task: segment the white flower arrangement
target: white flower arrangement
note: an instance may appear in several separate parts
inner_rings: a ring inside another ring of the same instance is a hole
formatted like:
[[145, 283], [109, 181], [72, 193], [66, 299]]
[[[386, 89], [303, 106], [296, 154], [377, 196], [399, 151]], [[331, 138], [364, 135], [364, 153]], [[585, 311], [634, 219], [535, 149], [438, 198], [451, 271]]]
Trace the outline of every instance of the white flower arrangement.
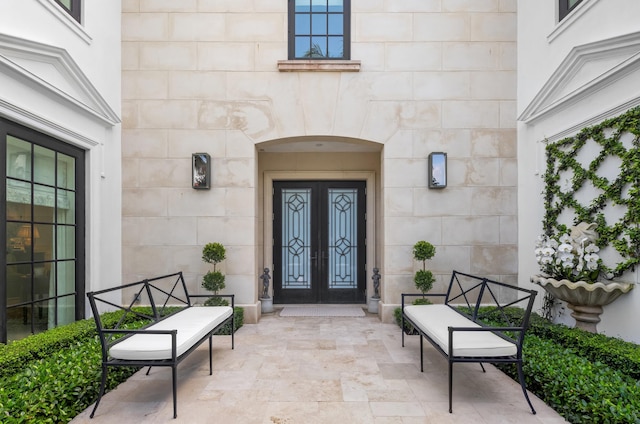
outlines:
[[600, 248], [594, 243], [598, 235], [592, 230], [596, 225], [582, 223], [572, 229], [570, 233], [565, 232], [554, 236], [543, 235], [539, 236], [534, 250], [537, 262], [542, 272], [557, 279], [566, 279], [573, 282], [580, 281], [591, 283], [597, 282], [601, 272], [606, 270], [598, 253]]

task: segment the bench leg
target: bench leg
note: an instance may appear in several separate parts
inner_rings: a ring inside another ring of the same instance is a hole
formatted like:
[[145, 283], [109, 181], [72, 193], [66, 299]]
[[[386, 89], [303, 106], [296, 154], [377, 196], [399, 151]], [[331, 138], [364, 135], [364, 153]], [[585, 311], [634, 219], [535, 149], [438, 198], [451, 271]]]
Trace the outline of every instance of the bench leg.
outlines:
[[176, 384], [177, 376], [177, 365], [174, 364], [172, 367], [172, 375], [173, 397], [173, 410], [174, 414], [173, 419], [177, 418], [177, 382]]
[[449, 385], [449, 412], [452, 413], [452, 393], [453, 373], [453, 361], [452, 363], [450, 359], [448, 362], [449, 371], [448, 369]]
[[210, 335], [209, 338], [209, 359], [210, 371], [210, 375], [212, 375], [212, 337], [214, 336]]
[[420, 360], [421, 366], [421, 372], [425, 371], [424, 370], [424, 366], [423, 351], [423, 338], [422, 334], [419, 334], [420, 340], [420, 346], [421, 362]]
[[527, 402], [530, 407], [532, 414], [536, 415], [536, 412], [530, 400], [526, 389], [525, 382], [524, 373], [522, 367], [522, 362], [518, 362], [517, 364], [518, 370], [518, 374], [523, 393]]
[[107, 372], [108, 367], [103, 363], [102, 368], [102, 375], [100, 389], [98, 397], [93, 409], [90, 415], [90, 418], [93, 418], [101, 399], [101, 398], [104, 394], [107, 378]]
[[234, 343], [235, 325], [235, 311], [234, 309], [232, 313], [231, 327], [231, 331], [232, 347], [232, 351], [234, 348]]

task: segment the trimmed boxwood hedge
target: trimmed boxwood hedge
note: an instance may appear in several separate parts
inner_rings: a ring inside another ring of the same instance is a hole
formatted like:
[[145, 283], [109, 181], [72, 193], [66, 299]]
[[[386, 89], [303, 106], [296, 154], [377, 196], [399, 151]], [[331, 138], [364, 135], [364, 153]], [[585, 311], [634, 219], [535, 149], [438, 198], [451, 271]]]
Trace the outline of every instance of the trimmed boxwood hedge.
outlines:
[[[638, 378], [640, 366], [640, 346], [626, 341], [552, 323], [536, 314], [532, 314], [530, 325], [523, 347], [523, 367], [527, 388], [571, 423], [578, 424], [615, 423], [640, 424], [640, 382]], [[498, 368], [517, 381], [517, 371], [515, 367], [504, 364], [496, 364]], [[522, 310], [518, 308], [510, 308], [505, 312], [516, 321], [522, 316]], [[498, 320], [489, 322], [497, 324]]]
[[[527, 335], [523, 347], [524, 359], [523, 368], [528, 389], [535, 394], [571, 423], [640, 423], [640, 385], [636, 379], [601, 362], [593, 362], [580, 355], [575, 349], [565, 347], [555, 341], [541, 338], [535, 335]], [[507, 367], [503, 365], [498, 366], [506, 373], [517, 380], [515, 367]]]
[[[6, 345], [0, 343], [0, 423], [63, 423], [68, 422], [91, 405], [97, 399], [101, 377], [101, 350], [93, 318], [52, 329]], [[109, 370], [107, 391], [111, 390], [138, 370], [133, 367], [115, 367]], [[107, 326], [113, 326], [122, 316], [122, 311], [102, 314], [103, 320]], [[243, 324], [244, 310], [237, 306], [234, 310], [235, 327], [237, 331]], [[140, 328], [149, 322], [136, 320], [133, 317], [125, 323], [126, 328]], [[230, 325], [222, 328], [218, 334], [231, 334]], [[141, 308], [136, 309], [150, 313], [150, 309]]]

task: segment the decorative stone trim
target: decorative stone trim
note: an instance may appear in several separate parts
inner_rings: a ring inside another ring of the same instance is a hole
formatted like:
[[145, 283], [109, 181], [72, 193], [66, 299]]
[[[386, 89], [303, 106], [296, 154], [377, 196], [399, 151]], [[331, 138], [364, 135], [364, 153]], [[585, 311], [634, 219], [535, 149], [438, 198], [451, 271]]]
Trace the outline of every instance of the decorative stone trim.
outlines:
[[278, 63], [278, 68], [280, 72], [293, 72], [297, 71], [320, 72], [359, 72], [361, 64], [360, 61], [354, 60], [280, 60]]

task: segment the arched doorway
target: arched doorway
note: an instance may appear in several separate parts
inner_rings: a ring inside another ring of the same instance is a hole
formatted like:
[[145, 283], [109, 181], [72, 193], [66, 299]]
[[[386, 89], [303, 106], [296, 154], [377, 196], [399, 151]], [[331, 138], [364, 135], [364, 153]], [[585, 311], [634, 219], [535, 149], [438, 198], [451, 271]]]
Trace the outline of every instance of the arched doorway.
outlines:
[[272, 270], [272, 292], [274, 304], [301, 303], [365, 303], [372, 293], [370, 277], [374, 267], [380, 266], [376, 246], [376, 235], [379, 225], [376, 219], [378, 210], [381, 144], [333, 138], [305, 138], [275, 141], [258, 145], [258, 163], [262, 199], [260, 203], [264, 241], [262, 248], [264, 266]]

